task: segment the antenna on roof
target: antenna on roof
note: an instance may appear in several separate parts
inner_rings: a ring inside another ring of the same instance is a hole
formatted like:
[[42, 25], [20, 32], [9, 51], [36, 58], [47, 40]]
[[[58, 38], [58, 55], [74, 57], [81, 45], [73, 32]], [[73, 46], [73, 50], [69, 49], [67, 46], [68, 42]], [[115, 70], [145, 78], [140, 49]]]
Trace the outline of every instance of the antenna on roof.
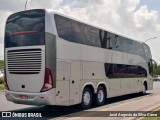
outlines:
[[29, 0], [26, 0], [25, 5], [25, 11], [27, 6], [28, 1]]

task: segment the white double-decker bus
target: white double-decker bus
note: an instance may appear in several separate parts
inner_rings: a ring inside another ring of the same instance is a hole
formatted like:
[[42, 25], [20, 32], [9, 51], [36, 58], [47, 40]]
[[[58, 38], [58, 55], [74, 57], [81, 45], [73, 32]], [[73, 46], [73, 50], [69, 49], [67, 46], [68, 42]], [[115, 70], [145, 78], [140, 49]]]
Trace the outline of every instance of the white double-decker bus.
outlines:
[[144, 43], [137, 41], [131, 39], [90, 24], [86, 23], [54, 11], [39, 9], [34, 9], [20, 12], [10, 15], [6, 21], [5, 38], [5, 93], [7, 100], [20, 104], [45, 105], [54, 105], [67, 106], [76, 104], [80, 104], [84, 108], [89, 108], [93, 103], [97, 105], [103, 105], [106, 99], [104, 99], [133, 93], [144, 93], [153, 88], [152, 71], [152, 58], [149, 46]]

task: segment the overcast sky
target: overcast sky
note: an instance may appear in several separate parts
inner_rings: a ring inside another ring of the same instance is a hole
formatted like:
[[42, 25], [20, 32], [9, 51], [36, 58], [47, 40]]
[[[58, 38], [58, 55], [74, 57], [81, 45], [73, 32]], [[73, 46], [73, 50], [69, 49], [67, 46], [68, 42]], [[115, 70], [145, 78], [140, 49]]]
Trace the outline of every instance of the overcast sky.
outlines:
[[[56, 10], [64, 13], [79, 19], [81, 19], [97, 25], [100, 25], [107, 29], [111, 31], [114, 31], [134, 39], [141, 41], [145, 41], [145, 40], [156, 36], [157, 38], [149, 41], [146, 43], [150, 46], [154, 61], [155, 59], [159, 65], [160, 63], [160, 6], [160, 0], [29, 0], [27, 8], [29, 9], [36, 8], [47, 8]], [[0, 0], [0, 59], [3, 59], [4, 54], [3, 53], [4, 33], [5, 21], [8, 16], [9, 15], [15, 12], [19, 11], [24, 10], [24, 8], [25, 0]]]

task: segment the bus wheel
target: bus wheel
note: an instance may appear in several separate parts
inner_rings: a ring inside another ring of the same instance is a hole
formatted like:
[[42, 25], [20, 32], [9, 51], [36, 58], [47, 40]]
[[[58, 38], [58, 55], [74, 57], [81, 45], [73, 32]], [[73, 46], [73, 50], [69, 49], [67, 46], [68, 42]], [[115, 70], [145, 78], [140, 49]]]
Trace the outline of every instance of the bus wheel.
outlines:
[[97, 90], [97, 92], [95, 96], [96, 96], [95, 100], [95, 104], [98, 106], [100, 106], [104, 104], [105, 102], [106, 96], [106, 92], [102, 86], [99, 86]]
[[83, 91], [82, 98], [81, 107], [84, 109], [86, 109], [90, 107], [92, 103], [92, 93], [90, 89], [86, 87], [86, 89], [85, 87]]

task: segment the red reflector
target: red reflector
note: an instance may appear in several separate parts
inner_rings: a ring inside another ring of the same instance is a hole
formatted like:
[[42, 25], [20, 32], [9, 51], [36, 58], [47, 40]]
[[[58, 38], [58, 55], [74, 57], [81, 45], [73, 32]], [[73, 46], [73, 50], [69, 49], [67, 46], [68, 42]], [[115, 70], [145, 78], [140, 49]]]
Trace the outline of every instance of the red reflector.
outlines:
[[40, 98], [44, 99], [44, 97], [40, 96]]
[[8, 84], [7, 83], [7, 79], [6, 70], [4, 70], [4, 83], [5, 89], [9, 90]]
[[39, 31], [23, 31], [19, 32], [16, 32], [11, 35], [15, 35], [26, 34], [30, 34], [38, 32]]

